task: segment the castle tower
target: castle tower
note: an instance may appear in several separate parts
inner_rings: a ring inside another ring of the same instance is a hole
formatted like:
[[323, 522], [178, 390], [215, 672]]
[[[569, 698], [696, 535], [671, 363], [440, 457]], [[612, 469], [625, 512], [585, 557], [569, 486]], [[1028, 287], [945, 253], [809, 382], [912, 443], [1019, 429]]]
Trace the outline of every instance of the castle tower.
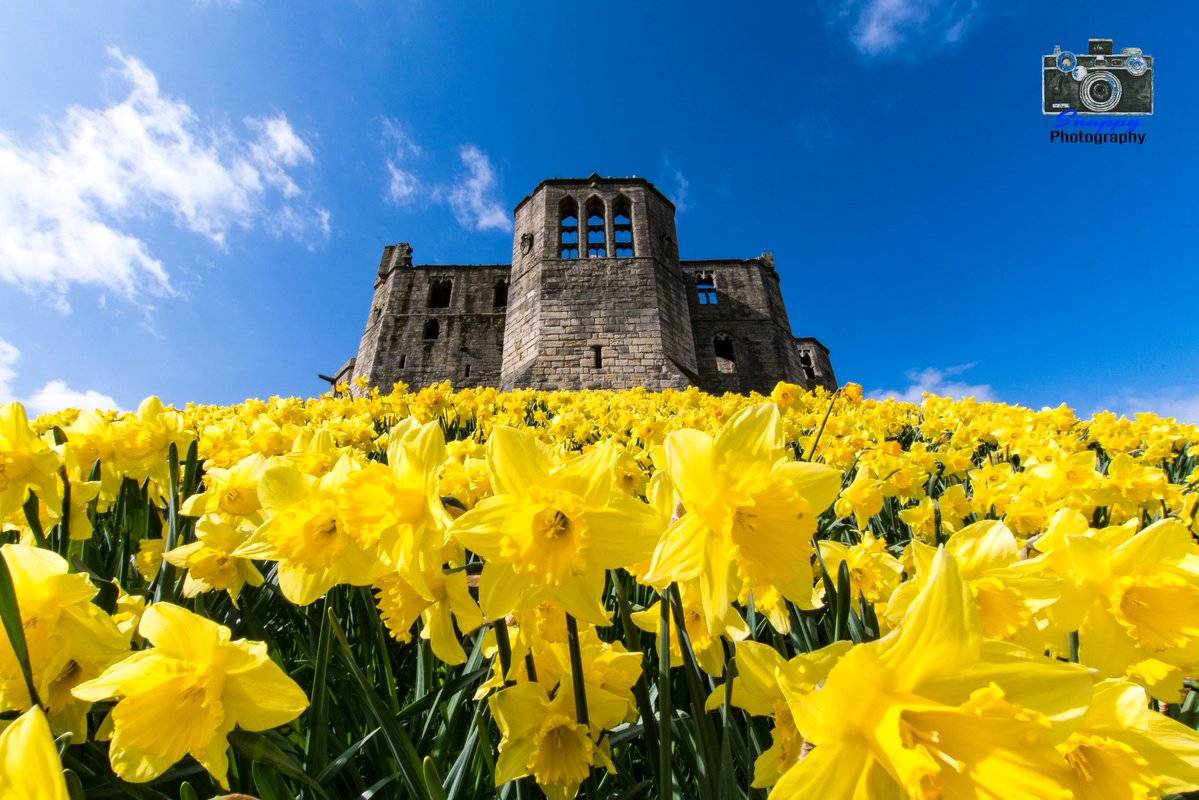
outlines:
[[594, 175], [586, 179], [553, 179], [544, 181], [516, 207], [514, 242], [500, 381], [502, 388], [529, 387], [555, 389], [647, 387], [651, 389], [680, 388], [697, 383], [696, 356], [689, 315], [688, 286], [680, 266], [673, 204], [647, 180], [636, 178], [604, 178]]

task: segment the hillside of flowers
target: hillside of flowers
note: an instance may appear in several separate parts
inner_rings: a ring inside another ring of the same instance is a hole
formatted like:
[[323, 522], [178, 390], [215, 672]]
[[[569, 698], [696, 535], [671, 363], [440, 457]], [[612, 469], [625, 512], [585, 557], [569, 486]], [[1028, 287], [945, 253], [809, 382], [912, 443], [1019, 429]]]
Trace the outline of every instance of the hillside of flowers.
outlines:
[[834, 394], [781, 383], [769, 397], [645, 391], [501, 392], [490, 389], [361, 392], [173, 409], [150, 397], [132, 413], [67, 411], [31, 420], [17, 402], [0, 407], [0, 798], [252, 798], [605, 799], [854, 798], [1162, 798], [1199, 790], [1199, 429], [1150, 414], [1080, 420], [1068, 407], [1041, 410], [929, 396], [920, 404], [865, 399], [853, 383]]

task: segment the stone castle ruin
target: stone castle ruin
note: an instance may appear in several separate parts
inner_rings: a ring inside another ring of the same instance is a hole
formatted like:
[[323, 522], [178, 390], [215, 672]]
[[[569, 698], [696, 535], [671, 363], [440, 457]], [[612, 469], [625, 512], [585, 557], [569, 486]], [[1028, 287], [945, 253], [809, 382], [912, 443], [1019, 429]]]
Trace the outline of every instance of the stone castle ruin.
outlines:
[[414, 265], [409, 243], [385, 246], [377, 273], [371, 307], [357, 353], [331, 378], [339, 382], [360, 378], [386, 391], [399, 380], [416, 389], [448, 379], [456, 387], [570, 389], [647, 387], [655, 390], [696, 386], [708, 392], [769, 392], [780, 379], [811, 387], [837, 388], [828, 350], [815, 337], [793, 337], [772, 255], [767, 253], [755, 258], [680, 260], [673, 204], [649, 181], [639, 178], [603, 178], [594, 174], [586, 179], [547, 179], [516, 206], [512, 264], [474, 265]]

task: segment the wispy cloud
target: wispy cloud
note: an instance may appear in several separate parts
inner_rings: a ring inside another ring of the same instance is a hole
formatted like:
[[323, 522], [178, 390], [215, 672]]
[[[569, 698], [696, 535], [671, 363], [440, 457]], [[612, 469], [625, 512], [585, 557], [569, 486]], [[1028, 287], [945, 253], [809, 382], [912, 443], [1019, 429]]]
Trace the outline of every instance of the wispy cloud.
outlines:
[[0, 133], [0, 280], [48, 297], [60, 310], [68, 311], [67, 292], [75, 284], [110, 290], [133, 302], [173, 293], [167, 267], [131, 229], [133, 222], [169, 218], [179, 227], [223, 247], [231, 230], [262, 226], [270, 232], [308, 242], [328, 236], [329, 212], [304, 200], [295, 170], [315, 163], [313, 151], [282, 113], [244, 119], [244, 134], [203, 122], [187, 103], [162, 93], [156, 75], [138, 60], [112, 47], [109, 52], [128, 94], [121, 101], [103, 108], [69, 107], [38, 141], [21, 144]]
[[674, 205], [677, 213], [684, 213], [689, 207], [690, 183], [682, 171], [673, 165], [669, 157], [664, 156], [662, 164], [665, 176], [664, 187], [664, 192]]
[[896, 399], [908, 402], [920, 403], [925, 393], [957, 398], [972, 397], [981, 401], [991, 401], [995, 399], [992, 387], [988, 384], [972, 384], [956, 379], [975, 366], [973, 362], [944, 368], [927, 368], [910, 370], [905, 375], [910, 384], [901, 390], [878, 390], [870, 392], [871, 397], [877, 399]]
[[465, 170], [448, 189], [445, 194], [459, 224], [470, 230], [481, 231], [492, 230], [508, 232], [512, 230], [512, 220], [507, 210], [497, 197], [498, 180], [490, 158], [475, 145], [463, 145], [459, 151], [459, 157]]
[[393, 154], [387, 158], [388, 184], [385, 198], [398, 205], [407, 205], [417, 199], [423, 184], [409, 164], [421, 156], [422, 150], [413, 140], [401, 122], [391, 118], [383, 120], [383, 137]]
[[90, 389], [81, 391], [74, 389], [61, 379], [50, 380], [26, 399], [16, 397], [13, 384], [18, 375], [16, 365], [20, 358], [20, 349], [0, 338], [0, 403], [18, 400], [26, 407], [27, 413], [33, 416], [69, 408], [78, 408], [83, 410], [119, 408], [116, 402], [111, 396]]
[[887, 55], [922, 56], [961, 39], [977, 19], [980, 4], [979, 0], [843, 0], [834, 8], [833, 21], [847, 31], [850, 40], [859, 52], [870, 57]]
[[1140, 390], [1130, 390], [1110, 399], [1105, 403], [1095, 409], [1095, 411], [1110, 410], [1120, 414], [1132, 416], [1140, 412], [1152, 412], [1164, 417], [1172, 417], [1183, 423], [1199, 425], [1199, 392], [1174, 386], [1159, 388], [1151, 392]]

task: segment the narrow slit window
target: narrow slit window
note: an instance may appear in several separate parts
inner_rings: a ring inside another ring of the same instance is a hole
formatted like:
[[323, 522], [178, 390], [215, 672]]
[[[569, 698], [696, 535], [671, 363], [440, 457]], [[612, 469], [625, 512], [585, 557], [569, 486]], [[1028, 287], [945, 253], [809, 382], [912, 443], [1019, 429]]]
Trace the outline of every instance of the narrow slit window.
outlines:
[[605, 258], [608, 253], [605, 210], [603, 201], [598, 197], [593, 197], [587, 201], [585, 212], [588, 258]]
[[493, 294], [493, 307], [497, 308], [506, 307], [508, 300], [508, 296], [509, 284], [507, 280], [501, 280], [495, 284]]
[[711, 272], [702, 272], [697, 275], [696, 282], [697, 297], [699, 305], [714, 305], [718, 304], [718, 296], [714, 276]]
[[593, 358], [593, 367], [596, 369], [602, 369], [603, 365], [603, 348], [599, 344], [591, 347]]
[[463, 374], [465, 378], [469, 378], [471, 373], [471, 365], [467, 363], [464, 367], [464, 372]]
[[423, 338], [426, 340], [436, 340], [440, 334], [440, 324], [438, 320], [435, 319], [431, 319], [425, 322], [423, 330]]
[[631, 211], [631, 203], [627, 197], [621, 195], [616, 200], [614, 205], [613, 230], [615, 257], [620, 258], [630, 258], [634, 256], [634, 250]]
[[399, 369], [404, 369], [406, 364], [406, 354], [400, 354], [398, 364]]
[[427, 303], [427, 308], [449, 308], [452, 291], [452, 279], [435, 279], [430, 286]]
[[713, 340], [713, 347], [719, 372], [732, 374], [736, 372], [736, 352], [732, 336], [724, 331], [716, 334]]
[[567, 197], [560, 202], [559, 211], [559, 257], [563, 259], [577, 259], [579, 255], [579, 212], [577, 200]]

